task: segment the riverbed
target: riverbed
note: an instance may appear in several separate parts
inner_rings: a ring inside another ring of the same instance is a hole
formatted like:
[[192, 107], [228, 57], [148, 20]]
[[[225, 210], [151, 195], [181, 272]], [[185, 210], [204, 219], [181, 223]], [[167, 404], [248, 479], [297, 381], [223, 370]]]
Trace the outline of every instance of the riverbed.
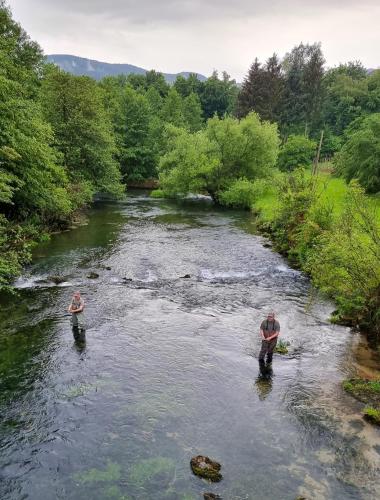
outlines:
[[[204, 199], [180, 202], [152, 199], [145, 192], [136, 192], [120, 203], [100, 203], [89, 211], [88, 225], [55, 236], [35, 250], [33, 263], [16, 282], [19, 296], [1, 298], [0, 327], [0, 496], [3, 500], [40, 499], [196, 500], [206, 492], [218, 493], [225, 500], [294, 500], [299, 494], [311, 499], [380, 499], [380, 431], [360, 418], [361, 405], [341, 390], [341, 381], [358, 370], [354, 352], [362, 338], [343, 327], [328, 323], [333, 305], [319, 297], [303, 274], [293, 269], [254, 232], [254, 221], [249, 213], [217, 209]], [[290, 343], [288, 356], [274, 355], [273, 373], [260, 374], [257, 358], [260, 345], [258, 327], [269, 310], [274, 310], [281, 325], [281, 337]], [[86, 341], [75, 343], [66, 311], [74, 290], [80, 290], [86, 303]], [[223, 481], [211, 485], [192, 475], [189, 464], [192, 455], [205, 454], [222, 463]], [[57, 285], [50, 278], [59, 275], [63, 281]]]

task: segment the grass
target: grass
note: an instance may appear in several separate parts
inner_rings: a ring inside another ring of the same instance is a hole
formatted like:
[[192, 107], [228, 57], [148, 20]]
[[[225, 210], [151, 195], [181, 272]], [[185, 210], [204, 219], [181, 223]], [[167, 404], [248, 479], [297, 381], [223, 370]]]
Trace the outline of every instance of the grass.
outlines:
[[363, 411], [364, 418], [368, 421], [379, 426], [380, 426], [380, 410], [372, 407], [365, 407]]
[[274, 352], [280, 354], [288, 354], [288, 347], [289, 343], [285, 341], [281, 340], [279, 340], [275, 348]]
[[343, 382], [343, 389], [349, 393], [357, 399], [366, 403], [373, 404], [380, 404], [380, 380], [371, 381], [363, 379], [357, 378], [352, 379], [348, 379]]
[[[338, 216], [343, 212], [348, 186], [344, 179], [333, 176], [329, 164], [321, 164], [317, 177], [317, 186], [319, 197], [319, 203], [326, 205], [329, 204], [332, 208], [334, 216]], [[272, 185], [267, 185], [262, 191], [258, 193], [257, 199], [254, 205], [253, 210], [260, 212], [260, 219], [264, 222], [269, 222], [274, 219], [278, 204], [277, 197], [276, 179], [274, 179]], [[380, 195], [368, 196], [376, 210], [380, 222]], [[311, 171], [309, 175], [311, 176]]]

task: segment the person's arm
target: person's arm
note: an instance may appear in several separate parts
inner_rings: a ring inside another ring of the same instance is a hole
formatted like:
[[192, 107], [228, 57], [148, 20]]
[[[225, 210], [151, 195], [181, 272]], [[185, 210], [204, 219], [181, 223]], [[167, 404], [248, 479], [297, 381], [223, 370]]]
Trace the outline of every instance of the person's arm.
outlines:
[[260, 329], [260, 333], [262, 340], [269, 340], [265, 338], [263, 329], [261, 327]]
[[73, 313], [72, 304], [72, 302], [71, 302], [68, 308], [68, 312], [70, 313]]
[[278, 324], [277, 328], [273, 334], [269, 337], [266, 339], [269, 341], [276, 338], [280, 335], [280, 327]]
[[84, 308], [84, 302], [82, 299], [80, 302], [80, 307], [75, 310], [76, 313], [82, 312]]

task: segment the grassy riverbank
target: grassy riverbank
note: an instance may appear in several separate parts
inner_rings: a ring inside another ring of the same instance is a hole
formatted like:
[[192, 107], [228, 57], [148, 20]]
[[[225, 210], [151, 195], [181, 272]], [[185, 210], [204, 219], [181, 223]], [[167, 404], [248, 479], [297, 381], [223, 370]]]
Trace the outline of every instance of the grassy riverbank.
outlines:
[[337, 302], [337, 309], [332, 320], [369, 331], [371, 338], [378, 342], [380, 335], [380, 196], [366, 196], [357, 184], [347, 185], [343, 179], [334, 177], [325, 168], [315, 178], [308, 172], [280, 175], [270, 182], [266, 182], [257, 193], [253, 208], [257, 212], [260, 229], [269, 235], [274, 242], [277, 250], [288, 256], [292, 263], [308, 273], [316, 286]]

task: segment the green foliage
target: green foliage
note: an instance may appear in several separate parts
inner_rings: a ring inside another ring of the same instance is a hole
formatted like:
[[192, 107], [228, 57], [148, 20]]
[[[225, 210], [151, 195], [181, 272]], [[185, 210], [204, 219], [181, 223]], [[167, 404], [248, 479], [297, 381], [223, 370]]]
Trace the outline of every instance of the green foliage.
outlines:
[[207, 192], [215, 201], [220, 202], [220, 194], [229, 188], [232, 183], [242, 178], [251, 180], [268, 175], [274, 167], [278, 152], [278, 139], [276, 126], [265, 122], [261, 122], [257, 115], [251, 114], [239, 122], [233, 118], [220, 119], [216, 117], [209, 119], [205, 130], [192, 134], [182, 129], [167, 128], [167, 143], [166, 152], [161, 158], [159, 170], [162, 189], [169, 193]]
[[315, 284], [335, 299], [339, 307], [341, 317], [366, 329], [374, 335], [380, 336], [380, 223], [378, 215], [361, 190], [356, 184], [352, 184], [348, 192], [343, 213], [336, 221], [331, 231], [321, 236], [317, 251], [311, 256], [308, 266]]
[[365, 419], [374, 424], [380, 426], [380, 409], [378, 409], [371, 407], [365, 407], [363, 411], [364, 417]]
[[254, 183], [245, 179], [238, 179], [231, 184], [226, 190], [221, 193], [220, 197], [220, 201], [223, 205], [232, 207], [236, 208], [251, 209], [255, 200], [256, 196], [256, 192]]
[[242, 117], [253, 111], [259, 114], [262, 119], [273, 121], [278, 121], [280, 117], [285, 83], [282, 66], [278, 59], [277, 55], [273, 54], [262, 68], [257, 58], [251, 66], [239, 92], [236, 109], [237, 116]]
[[183, 113], [185, 121], [190, 132], [196, 132], [202, 128], [204, 124], [202, 114], [202, 109], [200, 100], [197, 94], [192, 93], [184, 99], [183, 104]]
[[151, 190], [150, 197], [155, 198], [165, 198], [166, 196], [163, 190], [159, 189], [156, 189], [152, 191]]
[[171, 124], [178, 127], [185, 127], [185, 119], [183, 111], [183, 102], [181, 97], [175, 89], [176, 88], [171, 88], [163, 104], [161, 111], [161, 117], [163, 122]]
[[314, 180], [307, 175], [304, 170], [300, 169], [290, 174], [279, 179], [277, 187], [277, 193], [279, 205], [272, 223], [272, 230], [279, 250], [286, 253], [290, 252], [295, 253], [298, 243], [299, 235], [308, 212], [316, 199], [316, 193]]
[[373, 404], [380, 403], [380, 380], [371, 381], [369, 380], [357, 378], [353, 378], [344, 381], [342, 385], [344, 390], [349, 393], [357, 399], [364, 402]]
[[219, 79], [218, 73], [215, 71], [210, 78], [207, 79], [202, 85], [200, 93], [200, 98], [202, 105], [204, 115], [206, 119], [213, 117], [215, 115], [222, 117], [231, 112], [235, 109], [238, 92], [238, 89], [235, 81], [230, 79], [229, 75], [225, 71], [223, 74], [221, 79]]
[[368, 193], [375, 193], [380, 191], [380, 113], [374, 113], [363, 120], [357, 129], [348, 134], [348, 138], [341, 151], [337, 156], [336, 163], [337, 171], [349, 181], [356, 178]]
[[54, 131], [54, 145], [62, 155], [64, 165], [72, 183], [83, 182], [88, 182], [92, 184], [94, 192], [99, 191], [117, 196], [121, 196], [123, 189], [120, 183], [120, 174], [118, 166], [114, 158], [116, 148], [110, 122], [103, 103], [103, 95], [101, 90], [93, 79], [86, 77], [77, 77], [51, 67], [46, 72], [42, 85], [42, 102], [46, 118], [52, 126]]
[[316, 143], [304, 136], [295, 135], [291, 135], [283, 145], [281, 146], [278, 159], [278, 166], [281, 171], [292, 171], [298, 168], [309, 167], [311, 164], [316, 152]]
[[288, 354], [288, 350], [289, 342], [283, 341], [281, 338], [277, 343], [277, 344], [274, 351], [276, 353], [281, 354], [283, 355]]
[[278, 249], [288, 255], [294, 263], [310, 274], [315, 285], [336, 301], [338, 308], [336, 316], [339, 322], [360, 327], [368, 332], [370, 337], [380, 340], [380, 206], [376, 201], [364, 195], [363, 191], [356, 183], [346, 187], [342, 180], [312, 177], [307, 171], [297, 171], [293, 173], [281, 176], [269, 187], [258, 193], [254, 206], [265, 211], [260, 219], [265, 228], [270, 231]]

